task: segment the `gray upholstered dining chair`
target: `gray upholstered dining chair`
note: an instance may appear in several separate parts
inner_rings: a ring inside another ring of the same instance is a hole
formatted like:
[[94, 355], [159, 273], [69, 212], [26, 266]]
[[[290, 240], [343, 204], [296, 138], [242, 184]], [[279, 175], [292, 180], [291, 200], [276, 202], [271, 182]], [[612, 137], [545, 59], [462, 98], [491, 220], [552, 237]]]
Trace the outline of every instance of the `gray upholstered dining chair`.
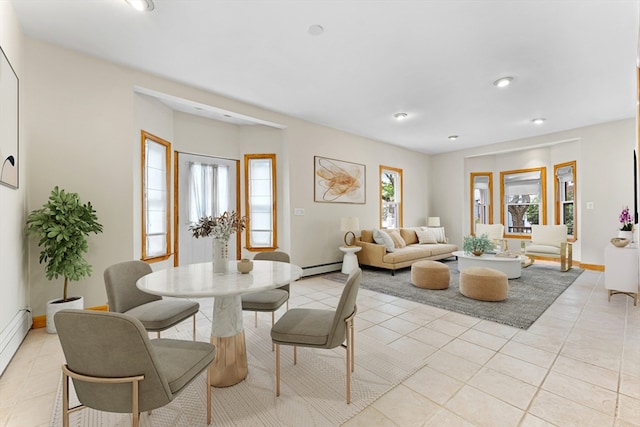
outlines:
[[[270, 312], [272, 327], [275, 322], [275, 313], [283, 304], [287, 303], [287, 310], [290, 287], [289, 284], [274, 289], [247, 294], [241, 296], [242, 306], [242, 311], [255, 311], [255, 325], [257, 328], [257, 316], [258, 312]], [[271, 252], [260, 252], [255, 255], [254, 260], [266, 260], [290, 263], [290, 258], [287, 253], [279, 251], [273, 251]]]
[[276, 354], [276, 395], [280, 396], [280, 345], [287, 345], [294, 346], [293, 353], [293, 363], [297, 364], [297, 346], [326, 349], [331, 349], [342, 345], [346, 350], [346, 402], [350, 403], [350, 396], [351, 374], [354, 370], [354, 331], [353, 320], [357, 311], [356, 300], [362, 273], [361, 268], [356, 268], [350, 274], [344, 288], [336, 310], [331, 310], [304, 308], [293, 308], [289, 310], [276, 322], [271, 331], [272, 342], [275, 344]]
[[193, 340], [196, 340], [196, 315], [199, 309], [199, 303], [181, 299], [167, 299], [141, 291], [136, 286], [136, 280], [152, 272], [151, 268], [147, 263], [135, 260], [118, 263], [109, 267], [104, 271], [104, 275], [109, 311], [127, 314], [137, 318], [143, 325], [147, 331], [156, 332], [159, 339], [161, 332], [193, 316]]
[[[139, 413], [162, 407], [170, 402], [206, 369], [207, 373], [207, 424], [211, 424], [211, 382], [208, 368], [215, 359], [215, 347], [209, 343], [194, 341], [167, 339], [150, 339], [141, 322], [132, 316], [118, 313], [83, 310], [61, 310], [54, 317], [58, 335], [66, 361], [62, 368], [63, 376], [63, 427], [69, 427], [69, 414], [86, 407], [108, 412], [133, 413], [133, 427], [139, 426]], [[69, 377], [72, 381], [80, 404], [69, 409]]]

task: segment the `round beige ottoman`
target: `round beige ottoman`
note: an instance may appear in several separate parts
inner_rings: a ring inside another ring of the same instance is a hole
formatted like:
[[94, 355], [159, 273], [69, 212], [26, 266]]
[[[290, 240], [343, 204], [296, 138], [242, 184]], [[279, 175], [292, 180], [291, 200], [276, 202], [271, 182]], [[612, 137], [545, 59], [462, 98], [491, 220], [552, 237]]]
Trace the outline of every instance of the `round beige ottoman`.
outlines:
[[482, 267], [474, 267], [465, 269], [460, 272], [459, 287], [460, 292], [466, 297], [478, 300], [487, 301], [501, 301], [507, 299], [508, 289], [508, 280], [506, 274], [495, 269]]
[[449, 287], [450, 275], [450, 271], [448, 267], [440, 262], [434, 261], [427, 260], [414, 263], [411, 268], [411, 283], [417, 287], [431, 289], [445, 289]]

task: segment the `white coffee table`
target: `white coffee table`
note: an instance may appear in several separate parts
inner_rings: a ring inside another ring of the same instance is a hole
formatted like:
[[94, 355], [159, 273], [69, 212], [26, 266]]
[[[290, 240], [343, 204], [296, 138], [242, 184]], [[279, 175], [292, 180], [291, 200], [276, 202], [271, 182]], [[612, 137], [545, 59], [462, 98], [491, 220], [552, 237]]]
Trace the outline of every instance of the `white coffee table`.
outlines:
[[522, 262], [522, 255], [515, 258], [507, 257], [498, 257], [493, 254], [485, 254], [478, 256], [462, 251], [456, 251], [451, 254], [457, 257], [458, 261], [458, 271], [461, 271], [467, 268], [474, 267], [480, 267], [493, 268], [506, 274], [509, 279], [517, 278], [521, 276]]

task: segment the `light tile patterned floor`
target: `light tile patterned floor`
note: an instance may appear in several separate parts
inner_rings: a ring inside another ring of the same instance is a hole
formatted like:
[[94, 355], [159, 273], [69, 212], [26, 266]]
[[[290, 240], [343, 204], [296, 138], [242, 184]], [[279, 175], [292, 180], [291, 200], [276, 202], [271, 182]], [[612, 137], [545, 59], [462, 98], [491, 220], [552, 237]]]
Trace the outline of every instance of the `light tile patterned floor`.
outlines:
[[[634, 307], [630, 298], [618, 294], [608, 303], [602, 273], [586, 271], [541, 317], [528, 331], [521, 330], [365, 290], [360, 291], [358, 299], [357, 333], [379, 338], [380, 343], [407, 352], [420, 352], [429, 358], [427, 365], [348, 422], [345, 426], [503, 426], [535, 427], [552, 425], [566, 427], [600, 426], [623, 427], [640, 426], [640, 306]], [[15, 427], [48, 426], [63, 358], [57, 337], [39, 329], [30, 332], [0, 381], [0, 425]], [[293, 285], [290, 306], [335, 307], [342, 285], [317, 277], [303, 279]], [[211, 314], [211, 302], [202, 299], [197, 329], [206, 336]], [[253, 324], [253, 314], [247, 313], [245, 319], [247, 327]], [[269, 315], [260, 315], [259, 322], [269, 322]], [[190, 328], [187, 322], [177, 328]]]

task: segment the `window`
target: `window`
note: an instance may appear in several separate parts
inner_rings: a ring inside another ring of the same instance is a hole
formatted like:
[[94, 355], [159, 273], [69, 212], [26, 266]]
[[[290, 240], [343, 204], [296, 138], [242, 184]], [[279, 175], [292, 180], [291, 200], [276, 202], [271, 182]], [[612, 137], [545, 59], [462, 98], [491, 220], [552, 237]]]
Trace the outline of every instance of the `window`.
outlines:
[[384, 166], [380, 166], [380, 184], [381, 228], [401, 228], [403, 223], [402, 198], [402, 169], [400, 169]]
[[501, 172], [501, 221], [505, 228], [505, 235], [512, 237], [526, 236], [531, 233], [531, 224], [546, 224], [546, 167]]
[[475, 235], [475, 224], [493, 224], [493, 206], [492, 202], [493, 196], [492, 172], [475, 172], [470, 174], [470, 192], [471, 198], [470, 202], [471, 210], [471, 234]]
[[197, 162], [189, 162], [189, 172], [188, 176], [189, 194], [188, 220], [190, 224], [196, 224], [201, 218], [209, 216], [217, 217], [229, 210], [228, 202], [229, 198], [228, 184], [229, 176], [229, 167], [221, 164], [208, 164]]
[[276, 195], [275, 154], [249, 154], [244, 156], [245, 164], [245, 205], [248, 218], [248, 224], [246, 236], [246, 249], [257, 251], [262, 250], [272, 250], [277, 248], [276, 209]]
[[143, 131], [141, 135], [142, 147], [142, 260], [149, 261], [160, 261], [166, 259], [170, 256], [170, 213], [169, 209], [170, 197], [169, 191], [170, 179], [170, 152], [171, 146], [169, 142]]
[[576, 218], [577, 212], [575, 208], [576, 204], [576, 160], [570, 162], [554, 165], [554, 182], [555, 204], [555, 224], [565, 224], [567, 227], [567, 233], [570, 240], [575, 241], [577, 237]]

